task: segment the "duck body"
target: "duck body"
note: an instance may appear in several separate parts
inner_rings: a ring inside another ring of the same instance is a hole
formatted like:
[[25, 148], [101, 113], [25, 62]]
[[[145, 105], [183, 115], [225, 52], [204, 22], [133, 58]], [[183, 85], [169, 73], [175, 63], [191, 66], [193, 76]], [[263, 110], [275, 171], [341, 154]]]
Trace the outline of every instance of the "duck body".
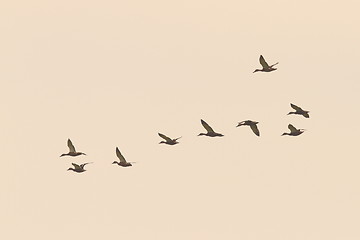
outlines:
[[261, 71], [262, 72], [271, 72], [277, 70], [277, 68], [268, 68], [264, 69], [258, 69], [254, 70], [254, 72], [253, 73]]
[[286, 135], [291, 136], [297, 136], [303, 133], [303, 131], [298, 131], [300, 132], [287, 133], [283, 133], [282, 136]]
[[115, 161], [114, 160], [113, 164], [116, 164], [122, 167], [128, 167], [132, 166], [132, 164], [128, 162], [124, 163], [120, 161], [119, 162]]
[[59, 155], [61, 156], [59, 157], [68, 156], [72, 156], [73, 157], [81, 155], [87, 155], [85, 153], [79, 152], [70, 152], [68, 153]]
[[77, 173], [81, 173], [87, 171], [84, 169], [79, 169], [73, 168], [69, 168], [68, 171], [71, 170]]
[[160, 144], [164, 144], [171, 145], [175, 145], [179, 143], [180, 142], [170, 142], [166, 141], [162, 141], [158, 143]]
[[85, 165], [89, 164], [90, 163], [85, 163], [80, 165], [73, 163], [71, 164], [75, 167], [73, 168], [69, 168], [68, 171], [71, 170], [77, 173], [81, 173], [87, 171], [84, 169]]
[[217, 137], [221, 137], [225, 135], [219, 133], [213, 132], [215, 133], [209, 132], [211, 133], [207, 132], [209, 133], [202, 133], [198, 134], [198, 136], [202, 136]]

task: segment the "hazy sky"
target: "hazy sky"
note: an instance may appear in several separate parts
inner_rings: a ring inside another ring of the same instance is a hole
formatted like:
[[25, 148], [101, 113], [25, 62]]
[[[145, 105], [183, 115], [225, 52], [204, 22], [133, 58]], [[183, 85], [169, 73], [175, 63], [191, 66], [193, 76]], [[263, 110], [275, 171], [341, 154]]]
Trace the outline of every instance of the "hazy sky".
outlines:
[[[226, 240], [360, 240], [360, 161], [358, 155], [360, 111], [359, 107], [360, 1], [275, 0], [271, 1], [214, 1], [210, 0], [160, 1], [79, 1], [18, 1], [3, 2], [0, 11], [0, 83], [1, 130], [0, 145], [2, 164], [0, 172], [1, 200], [0, 239], [73, 239], [182, 240], [187, 239]], [[203, 130], [199, 119], [207, 121], [215, 130], [224, 134], [223, 138], [196, 137]], [[278, 70], [270, 73], [251, 73], [260, 66], [258, 60], [261, 53], [269, 64], [279, 62]], [[129, 169], [110, 164], [116, 159], [115, 150], [117, 145], [127, 160], [138, 162]], [[235, 128], [237, 122], [248, 119], [259, 121], [260, 137], [256, 137], [247, 127]], [[65, 143], [70, 137], [77, 149], [89, 155], [74, 158], [58, 156], [69, 151]], [[289, 123], [308, 130], [299, 137], [280, 136]], [[176, 146], [159, 145], [158, 131], [172, 137], [184, 136]], [[310, 119], [288, 114], [291, 102], [310, 111]], [[67, 170], [73, 163], [95, 162], [86, 166], [87, 172], [80, 174]]]

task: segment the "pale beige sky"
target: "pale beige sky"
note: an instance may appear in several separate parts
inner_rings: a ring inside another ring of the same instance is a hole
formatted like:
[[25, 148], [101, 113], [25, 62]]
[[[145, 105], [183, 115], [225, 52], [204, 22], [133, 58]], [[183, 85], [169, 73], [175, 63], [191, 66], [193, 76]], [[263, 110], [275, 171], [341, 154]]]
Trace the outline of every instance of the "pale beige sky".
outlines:
[[[0, 224], [2, 228], [0, 239], [148, 239], [163, 240], [167, 239], [320, 240], [358, 240], [360, 219], [360, 164], [357, 150], [360, 118], [359, 91], [360, 18], [358, 1], [216, 1], [78, 1], [36, 1], [8, 1], [0, 8], [0, 100], [2, 112], [0, 145], [2, 162], [0, 173], [2, 198]], [[258, 59], [261, 53], [270, 64], [280, 61], [277, 72], [252, 74], [253, 70], [260, 67]], [[203, 129], [200, 123], [201, 117], [216, 130], [225, 134], [224, 138], [196, 137]], [[121, 168], [111, 164], [116, 158], [114, 149], [118, 146], [127, 160], [137, 162], [132, 168]], [[60, 154], [67, 152], [66, 139], [71, 138], [78, 151], [86, 152], [88, 156], [58, 158]], [[247, 128], [235, 128], [237, 122], [246, 119], [259, 121], [260, 139]], [[300, 137], [280, 137], [289, 123], [308, 130]], [[159, 145], [158, 131], [173, 137], [184, 136], [176, 146]], [[294, 103], [310, 111], [310, 119], [287, 114], [291, 109], [289, 103]], [[93, 162], [82, 175], [66, 170], [72, 163]]]

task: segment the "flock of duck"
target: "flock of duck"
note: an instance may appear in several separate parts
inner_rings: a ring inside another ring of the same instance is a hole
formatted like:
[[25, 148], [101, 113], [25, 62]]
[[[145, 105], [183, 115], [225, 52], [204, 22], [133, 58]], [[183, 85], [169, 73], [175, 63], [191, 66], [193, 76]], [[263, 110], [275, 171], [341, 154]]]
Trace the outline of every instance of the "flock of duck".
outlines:
[[[224, 135], [220, 133], [215, 132], [210, 125], [201, 119], [201, 123], [207, 132], [198, 134], [198, 136], [219, 137], [223, 137]], [[245, 126], [249, 126], [253, 132], [256, 136], [260, 136], [260, 132], [257, 126], [259, 122], [250, 120], [246, 120], [238, 123], [236, 127]], [[270, 72], [278, 69], [273, 67], [279, 63], [268, 65], [265, 60], [261, 54], [259, 61], [262, 66], [262, 69], [255, 69], [254, 73], [259, 71], [266, 72]], [[60, 154], [62, 155], [59, 157], [68, 156], [74, 157], [87, 154], [81, 152], [77, 152], [71, 140], [68, 138], [67, 144], [69, 149], [69, 153]], [[118, 147], [116, 147], [116, 155], [120, 161], [115, 161], [111, 164], [116, 164], [122, 167], [127, 167], [132, 166], [131, 162], [128, 162], [121, 153]], [[161, 144], [174, 145], [179, 143], [178, 140], [182, 137], [175, 138], [173, 139], [161, 133], [157, 134], [164, 140], [158, 143]], [[296, 105], [291, 103], [290, 106], [296, 111], [289, 112], [288, 115], [293, 114], [301, 115], [305, 117], [305, 118], [309, 118], [309, 111], [304, 110]], [[288, 127], [290, 131], [289, 133], [283, 133], [281, 136], [287, 135], [292, 136], [297, 136], [303, 133], [306, 129], [298, 129], [291, 124], [289, 124]], [[73, 168], [69, 168], [67, 169], [79, 173], [86, 171], [83, 167], [93, 162], [89, 162], [78, 165], [78, 164], [72, 162]]]

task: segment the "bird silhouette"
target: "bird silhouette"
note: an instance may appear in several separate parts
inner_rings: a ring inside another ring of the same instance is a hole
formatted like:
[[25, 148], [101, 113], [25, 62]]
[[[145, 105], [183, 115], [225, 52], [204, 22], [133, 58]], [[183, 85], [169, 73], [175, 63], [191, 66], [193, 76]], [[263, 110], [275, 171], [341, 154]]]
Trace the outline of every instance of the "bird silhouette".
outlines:
[[256, 69], [253, 73], [260, 71], [265, 72], [270, 72], [276, 70], [277, 70], [277, 68], [273, 68], [274, 66], [278, 64], [278, 62], [274, 64], [269, 66], [262, 55], [261, 54], [259, 59], [261, 66], [262, 64], [262, 69]]
[[91, 162], [89, 163], [85, 163], [80, 165], [73, 163], [71, 164], [75, 167], [73, 168], [69, 168], [68, 171], [71, 170], [78, 173], [81, 173], [87, 170], [84, 169], [85, 165], [90, 164]]
[[306, 130], [304, 129], [299, 129], [295, 128], [292, 124], [289, 124], [288, 127], [290, 129], [290, 133], [283, 133], [282, 136], [286, 135], [293, 136], [297, 136], [301, 134]]
[[115, 161], [111, 164], [118, 164], [119, 166], [126, 167], [132, 166], [133, 165], [129, 162], [127, 162], [123, 156], [117, 146], [116, 148], [116, 154], [119, 159], [119, 162]]
[[69, 149], [69, 153], [63, 154], [59, 157], [66, 156], [71, 156], [73, 157], [81, 155], [86, 155], [85, 153], [79, 152], [76, 151], [75, 148], [70, 139], [68, 139], [67, 144]]
[[309, 118], [309, 111], [306, 111], [299, 107], [291, 103], [290, 106], [295, 110], [297, 111], [293, 112], [289, 112], [287, 115], [293, 114], [302, 115], [306, 118]]
[[159, 133], [158, 134], [159, 136], [165, 140], [165, 141], [158, 142], [160, 143], [158, 144], [165, 143], [163, 144], [174, 145], [180, 143], [176, 141], [181, 138], [182, 137], [180, 137], [173, 139], [170, 138], [163, 134]]
[[224, 135], [220, 133], [216, 133], [205, 121], [201, 119], [201, 123], [203, 126], [207, 131], [207, 133], [201, 133], [197, 136], [202, 136], [217, 137], [217, 136], [220, 137], [224, 136]]
[[260, 136], [260, 133], [258, 128], [257, 125], [259, 122], [248, 120], [244, 120], [246, 121], [239, 122], [237, 126], [235, 127], [244, 126], [250, 126], [250, 127], [254, 133], [255, 135]]

